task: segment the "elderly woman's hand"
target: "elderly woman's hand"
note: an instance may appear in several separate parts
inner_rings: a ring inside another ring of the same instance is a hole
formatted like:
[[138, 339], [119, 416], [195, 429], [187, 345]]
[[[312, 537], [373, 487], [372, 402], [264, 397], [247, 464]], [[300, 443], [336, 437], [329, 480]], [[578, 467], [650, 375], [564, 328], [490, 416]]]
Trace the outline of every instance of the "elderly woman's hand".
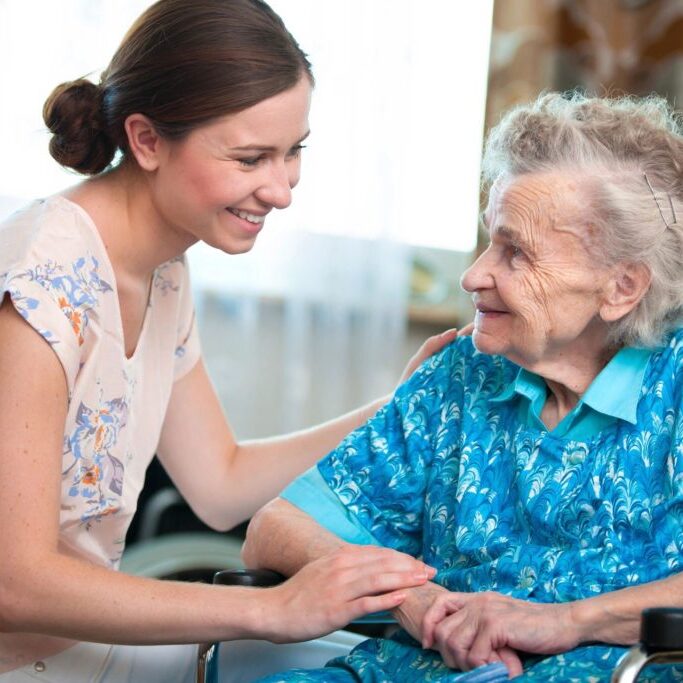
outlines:
[[473, 323], [470, 323], [458, 331], [455, 327], [440, 334], [428, 338], [409, 361], [404, 370], [399, 380], [399, 384], [405, 382], [422, 363], [428, 358], [439, 351], [458, 336], [470, 336], [474, 327]]
[[391, 611], [393, 615], [402, 627], [414, 638], [418, 641], [423, 641], [423, 626], [425, 615], [438, 597], [451, 595], [446, 589], [430, 581], [405, 591], [406, 599]]
[[530, 602], [512, 598], [493, 592], [471, 593], [449, 593], [438, 595], [425, 614], [422, 625], [422, 646], [438, 650], [448, 666], [465, 671], [491, 662], [503, 661], [512, 677], [522, 674], [522, 665], [517, 651], [545, 654], [554, 654], [572, 649], [580, 643], [579, 631], [572, 618], [571, 603], [549, 604]]

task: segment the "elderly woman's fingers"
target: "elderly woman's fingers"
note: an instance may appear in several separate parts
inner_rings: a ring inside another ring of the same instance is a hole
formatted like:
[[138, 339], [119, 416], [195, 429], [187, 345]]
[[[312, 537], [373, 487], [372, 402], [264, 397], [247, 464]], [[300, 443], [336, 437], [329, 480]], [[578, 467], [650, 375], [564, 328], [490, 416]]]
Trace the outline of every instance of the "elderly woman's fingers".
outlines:
[[506, 667], [510, 678], [515, 678], [523, 673], [523, 668], [521, 660], [517, 653], [512, 649], [508, 647], [502, 647], [497, 652], [501, 660]]
[[422, 625], [422, 647], [426, 649], [432, 647], [434, 643], [434, 633], [437, 626], [443, 619], [456, 611], [466, 604], [467, 596], [457, 593], [447, 593], [438, 596], [426, 611], [423, 618]]
[[458, 611], [446, 617], [435, 626], [434, 633], [434, 646], [440, 653], [444, 661], [449, 667], [466, 671], [472, 668], [468, 665], [467, 656], [477, 634], [477, 623], [468, 616], [465, 611]]
[[515, 652], [505, 644], [507, 640], [504, 634], [507, 624], [484, 619], [478, 621], [476, 635], [470, 646], [469, 650], [465, 656], [465, 661], [470, 668], [475, 668], [496, 661], [503, 661], [511, 674], [521, 673], [521, 664]]
[[439, 351], [445, 346], [458, 336], [458, 329], [452, 328], [440, 334], [428, 338], [409, 361], [402, 374], [399, 383], [405, 382], [422, 363], [428, 358]]

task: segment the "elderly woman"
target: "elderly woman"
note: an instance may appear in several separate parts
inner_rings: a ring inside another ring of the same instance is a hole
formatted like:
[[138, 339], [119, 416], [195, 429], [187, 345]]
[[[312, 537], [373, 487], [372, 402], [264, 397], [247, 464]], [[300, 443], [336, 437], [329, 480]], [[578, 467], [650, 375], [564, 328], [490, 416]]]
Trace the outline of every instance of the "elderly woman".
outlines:
[[404, 629], [392, 638], [369, 640], [322, 672], [293, 672], [271, 680], [379, 681], [468, 680], [470, 670], [482, 666], [480, 681], [519, 676], [525, 681], [605, 681], [627, 645], [637, 642], [640, 611], [649, 606], [683, 604], [683, 331], [679, 327], [683, 310], [683, 136], [679, 120], [660, 98], [606, 100], [548, 94], [509, 113], [490, 134], [485, 152], [484, 177], [491, 190], [484, 220], [491, 244], [463, 276], [462, 285], [472, 295], [476, 313], [472, 336], [457, 339], [396, 391], [393, 401], [255, 517], [243, 552], [248, 565], [273, 568], [288, 574], [345, 543], [380, 544], [420, 557], [439, 570], [433, 582], [408, 590], [408, 599], [393, 612]]

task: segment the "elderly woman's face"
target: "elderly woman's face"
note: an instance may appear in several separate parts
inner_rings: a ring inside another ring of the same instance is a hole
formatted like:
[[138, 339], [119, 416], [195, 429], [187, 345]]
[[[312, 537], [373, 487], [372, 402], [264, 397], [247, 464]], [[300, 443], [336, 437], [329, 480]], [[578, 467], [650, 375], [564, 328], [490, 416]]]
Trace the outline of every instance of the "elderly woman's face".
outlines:
[[602, 289], [607, 277], [606, 271], [592, 262], [586, 247], [588, 228], [582, 219], [584, 203], [581, 192], [571, 180], [558, 174], [538, 174], [514, 178], [495, 184], [484, 218], [491, 238], [488, 248], [462, 277], [462, 286], [473, 295], [476, 312], [473, 341], [481, 352], [503, 355], [526, 368], [537, 368], [546, 361], [556, 362], [586, 351], [595, 354], [600, 353], [605, 343], [606, 328], [599, 316]]

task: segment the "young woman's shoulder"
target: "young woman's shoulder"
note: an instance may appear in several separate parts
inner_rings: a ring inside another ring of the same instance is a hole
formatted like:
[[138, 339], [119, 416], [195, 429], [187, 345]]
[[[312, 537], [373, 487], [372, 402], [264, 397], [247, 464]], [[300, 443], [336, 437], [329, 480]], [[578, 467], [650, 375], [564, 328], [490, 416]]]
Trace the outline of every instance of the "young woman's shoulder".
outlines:
[[37, 200], [17, 211], [0, 224], [0, 277], [23, 267], [30, 268], [47, 262], [67, 264], [89, 254], [101, 257], [104, 248], [92, 221], [81, 207], [63, 197], [57, 195], [49, 198]]
[[114, 281], [104, 246], [96, 229], [85, 212], [79, 206], [57, 195], [45, 200], [39, 200], [17, 212], [0, 225], [0, 300], [8, 294], [15, 309], [56, 351], [64, 366], [71, 390], [79, 365], [89, 320], [98, 315], [105, 297], [114, 298]]

